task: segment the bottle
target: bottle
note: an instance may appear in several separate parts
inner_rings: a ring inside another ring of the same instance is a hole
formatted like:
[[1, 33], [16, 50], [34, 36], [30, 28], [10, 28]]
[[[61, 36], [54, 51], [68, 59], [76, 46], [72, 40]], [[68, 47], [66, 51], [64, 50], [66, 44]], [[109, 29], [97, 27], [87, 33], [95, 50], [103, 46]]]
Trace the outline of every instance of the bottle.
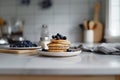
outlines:
[[49, 50], [48, 49], [47, 43], [48, 45], [50, 41], [49, 40], [49, 33], [48, 26], [46, 25], [42, 25], [41, 34], [40, 41], [40, 45], [42, 48], [43, 49]]
[[7, 38], [10, 38], [11, 37], [12, 29], [12, 25], [10, 21], [9, 20], [7, 27], [6, 25], [6, 30]]
[[41, 34], [41, 38], [49, 37], [49, 33], [48, 26], [46, 25], [42, 25]]

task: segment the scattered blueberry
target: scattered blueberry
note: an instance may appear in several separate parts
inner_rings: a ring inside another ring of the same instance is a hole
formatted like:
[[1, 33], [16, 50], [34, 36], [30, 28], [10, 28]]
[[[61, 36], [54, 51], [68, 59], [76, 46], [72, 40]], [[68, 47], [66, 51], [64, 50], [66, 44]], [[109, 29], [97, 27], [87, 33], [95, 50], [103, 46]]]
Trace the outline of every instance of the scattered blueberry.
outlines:
[[42, 51], [46, 51], [45, 52], [49, 50], [45, 49], [42, 49]]
[[68, 49], [67, 48], [67, 52], [72, 52], [72, 50]]
[[10, 47], [13, 47], [13, 45], [10, 45]]

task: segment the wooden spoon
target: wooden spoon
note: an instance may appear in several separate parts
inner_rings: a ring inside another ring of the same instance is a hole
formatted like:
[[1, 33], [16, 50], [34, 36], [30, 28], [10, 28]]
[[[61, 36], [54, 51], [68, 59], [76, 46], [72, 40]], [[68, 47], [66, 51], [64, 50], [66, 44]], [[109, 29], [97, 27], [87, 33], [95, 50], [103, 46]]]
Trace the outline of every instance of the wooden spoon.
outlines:
[[6, 23], [3, 19], [4, 18], [0, 17], [0, 25], [1, 37], [3, 37], [4, 33], [4, 27]]
[[87, 30], [88, 30], [88, 25], [87, 20], [84, 20], [84, 29]]
[[92, 30], [93, 30], [95, 25], [94, 21], [90, 21], [89, 24], [89, 29]]

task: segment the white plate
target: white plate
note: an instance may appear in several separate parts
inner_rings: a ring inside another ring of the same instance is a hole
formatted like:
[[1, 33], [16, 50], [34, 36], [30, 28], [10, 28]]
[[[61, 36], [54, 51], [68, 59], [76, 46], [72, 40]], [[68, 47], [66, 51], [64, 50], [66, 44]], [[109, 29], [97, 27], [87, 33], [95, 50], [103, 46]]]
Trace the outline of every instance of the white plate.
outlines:
[[39, 46], [37, 47], [0, 47], [1, 49], [5, 49], [18, 50], [30, 50], [37, 49], [41, 49], [41, 47]]
[[40, 51], [38, 52], [39, 54], [44, 56], [48, 56], [61, 57], [68, 57], [66, 56], [70, 57], [68, 56], [74, 56], [78, 55], [83, 51], [79, 50], [81, 51], [68, 52], [48, 52]]

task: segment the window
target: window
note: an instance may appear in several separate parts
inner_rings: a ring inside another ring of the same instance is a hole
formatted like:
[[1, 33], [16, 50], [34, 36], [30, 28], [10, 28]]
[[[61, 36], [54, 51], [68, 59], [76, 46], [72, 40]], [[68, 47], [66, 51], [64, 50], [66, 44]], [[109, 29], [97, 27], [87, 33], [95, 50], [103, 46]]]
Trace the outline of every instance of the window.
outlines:
[[120, 37], [120, 0], [106, 0], [106, 6], [107, 4], [106, 13], [107, 18], [106, 25], [106, 37], [119, 37], [120, 39], [119, 35]]

